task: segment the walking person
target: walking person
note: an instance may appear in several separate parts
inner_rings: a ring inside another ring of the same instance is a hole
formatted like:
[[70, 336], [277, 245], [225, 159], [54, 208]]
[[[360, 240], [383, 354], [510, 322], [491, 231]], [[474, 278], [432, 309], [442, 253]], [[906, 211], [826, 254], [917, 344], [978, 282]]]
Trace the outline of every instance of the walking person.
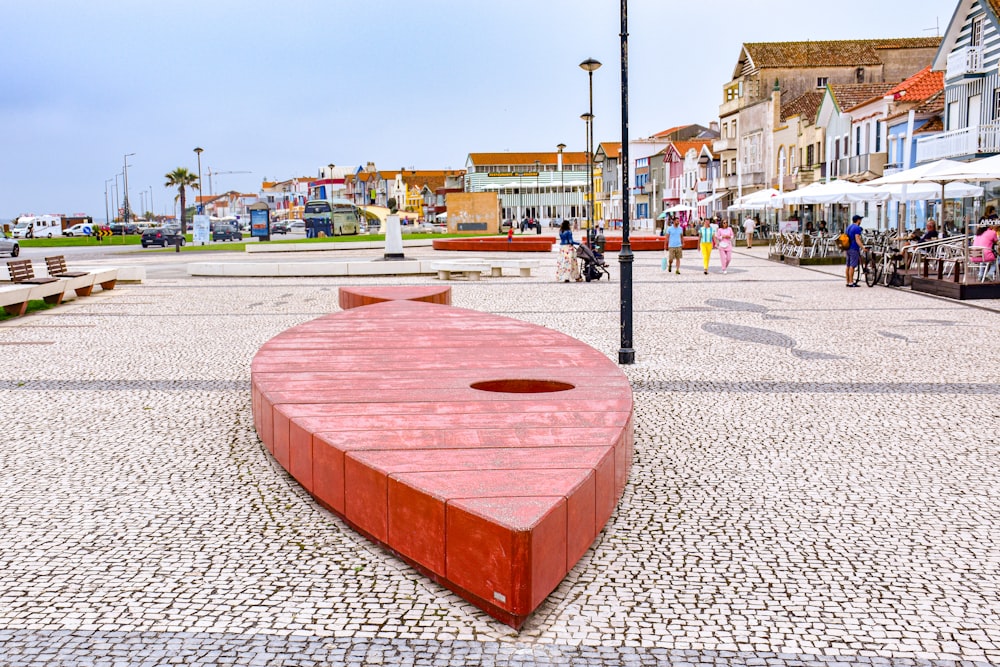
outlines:
[[727, 269], [732, 257], [732, 248], [735, 235], [727, 220], [723, 219], [718, 230], [716, 230], [714, 237], [716, 247], [719, 252], [723, 275], [727, 273]]
[[859, 223], [864, 219], [859, 215], [852, 216], [852, 222], [847, 228], [845, 232], [849, 239], [849, 244], [846, 254], [846, 269], [845, 274], [847, 287], [858, 287], [856, 272], [860, 265], [860, 254], [865, 249], [862, 239], [862, 228]]
[[675, 274], [679, 275], [679, 271], [683, 249], [683, 243], [682, 230], [676, 217], [671, 220], [671, 224], [665, 228], [666, 243], [668, 253], [667, 272], [669, 273], [676, 260]]
[[568, 221], [564, 221], [560, 227], [559, 240], [559, 252], [557, 261], [556, 274], [557, 281], [564, 282], [568, 282], [571, 280], [578, 281], [582, 280], [580, 274], [575, 252], [575, 246], [580, 244], [573, 237], [573, 232]]
[[748, 217], [744, 220], [743, 227], [745, 235], [746, 246], [748, 249], [753, 247], [753, 236], [756, 226], [755, 221], [752, 217]]
[[714, 230], [710, 223], [710, 219], [704, 218], [698, 230], [699, 234], [699, 247], [702, 255], [704, 272], [707, 276], [712, 251], [714, 248]]

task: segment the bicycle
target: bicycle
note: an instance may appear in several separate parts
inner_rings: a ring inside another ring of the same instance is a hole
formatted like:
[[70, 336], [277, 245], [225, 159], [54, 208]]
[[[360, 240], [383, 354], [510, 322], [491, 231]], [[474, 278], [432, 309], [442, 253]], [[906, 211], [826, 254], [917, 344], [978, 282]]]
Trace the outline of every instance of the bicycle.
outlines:
[[866, 249], [861, 259], [861, 267], [867, 286], [872, 287], [881, 282], [885, 286], [899, 287], [904, 284], [901, 262], [903, 257], [892, 241], [887, 236], [879, 239]]

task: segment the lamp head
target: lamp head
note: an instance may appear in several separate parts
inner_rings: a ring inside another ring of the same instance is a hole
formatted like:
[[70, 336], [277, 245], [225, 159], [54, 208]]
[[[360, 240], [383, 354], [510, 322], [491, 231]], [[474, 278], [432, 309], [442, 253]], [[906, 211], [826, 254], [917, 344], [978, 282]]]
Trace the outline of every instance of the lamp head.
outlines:
[[593, 120], [594, 116], [594, 115], [588, 112], [588, 113], [581, 114], [580, 118], [583, 120], [588, 122]]
[[566, 145], [562, 143], [561, 143], [557, 145], [557, 149], [559, 153], [563, 152], [566, 147]]
[[602, 66], [602, 63], [592, 58], [589, 58], [578, 65], [585, 71], [592, 72], [598, 69]]

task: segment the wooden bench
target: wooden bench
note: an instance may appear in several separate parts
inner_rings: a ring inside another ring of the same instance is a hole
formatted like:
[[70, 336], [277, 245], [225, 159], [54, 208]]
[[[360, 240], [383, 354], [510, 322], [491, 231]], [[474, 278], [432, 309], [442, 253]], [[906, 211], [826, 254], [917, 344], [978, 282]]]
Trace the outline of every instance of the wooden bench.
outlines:
[[469, 280], [479, 280], [483, 271], [492, 271], [491, 263], [481, 260], [472, 260], [468, 261], [457, 261], [437, 262], [431, 263], [431, 269], [437, 272], [439, 280], [450, 280], [453, 276], [460, 275]]
[[77, 277], [85, 275], [89, 272], [68, 272], [66, 262], [64, 256], [60, 255], [58, 256], [45, 257], [48, 274], [51, 276], [64, 278]]
[[29, 300], [41, 299], [50, 304], [57, 305], [62, 302], [68, 280], [48, 276], [35, 278], [31, 260], [8, 260], [7, 265], [11, 281], [18, 285], [32, 286], [29, 295]]
[[58, 278], [73, 279], [68, 287], [75, 290], [77, 296], [90, 296], [94, 285], [99, 284], [105, 290], [114, 289], [117, 279], [118, 269], [100, 269], [92, 271], [78, 271], [72, 272], [68, 271], [64, 255], [45, 257], [48, 274]]
[[25, 260], [8, 260], [7, 265], [10, 276], [10, 280], [15, 283], [28, 284], [44, 284], [54, 282], [60, 280], [56, 277], [48, 276], [35, 278], [31, 260]]

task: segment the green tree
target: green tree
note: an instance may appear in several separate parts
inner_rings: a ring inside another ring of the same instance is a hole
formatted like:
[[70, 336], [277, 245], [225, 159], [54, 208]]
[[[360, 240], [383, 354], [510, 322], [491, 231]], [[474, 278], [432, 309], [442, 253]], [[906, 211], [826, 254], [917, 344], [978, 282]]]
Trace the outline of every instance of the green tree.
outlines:
[[185, 213], [186, 209], [186, 188], [189, 187], [196, 190], [200, 190], [200, 186], [198, 177], [186, 168], [178, 167], [172, 172], [166, 174], [166, 187], [178, 187], [178, 194], [174, 199], [180, 201], [181, 219], [181, 230], [182, 234], [186, 234], [187, 230], [186, 217]]

